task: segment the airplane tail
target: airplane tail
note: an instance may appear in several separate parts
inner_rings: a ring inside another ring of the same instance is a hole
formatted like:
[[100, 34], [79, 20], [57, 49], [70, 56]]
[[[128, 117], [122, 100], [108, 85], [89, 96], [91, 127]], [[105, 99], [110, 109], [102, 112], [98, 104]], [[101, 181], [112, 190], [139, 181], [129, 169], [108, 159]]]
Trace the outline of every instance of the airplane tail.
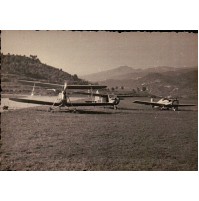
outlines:
[[[94, 102], [100, 103], [98, 102], [102, 103], [103, 102], [103, 98], [99, 96], [94, 96]], [[97, 89], [96, 94], [99, 94], [99, 91]]]
[[34, 96], [35, 84], [35, 82], [32, 90], [31, 95], [32, 96]]
[[67, 82], [65, 80], [64, 87], [64, 92], [67, 88]]

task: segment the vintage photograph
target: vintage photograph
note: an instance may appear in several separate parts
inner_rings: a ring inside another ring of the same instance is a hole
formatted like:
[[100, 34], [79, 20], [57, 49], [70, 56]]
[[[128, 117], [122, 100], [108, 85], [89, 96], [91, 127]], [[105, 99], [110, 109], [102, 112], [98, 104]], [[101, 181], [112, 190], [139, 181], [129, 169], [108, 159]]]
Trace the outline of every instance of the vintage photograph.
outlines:
[[7, 171], [142, 171], [198, 171], [198, 31], [192, 31], [41, 31], [10, 31], [2, 30], [1, 35], [1, 127], [0, 144], [0, 171]]

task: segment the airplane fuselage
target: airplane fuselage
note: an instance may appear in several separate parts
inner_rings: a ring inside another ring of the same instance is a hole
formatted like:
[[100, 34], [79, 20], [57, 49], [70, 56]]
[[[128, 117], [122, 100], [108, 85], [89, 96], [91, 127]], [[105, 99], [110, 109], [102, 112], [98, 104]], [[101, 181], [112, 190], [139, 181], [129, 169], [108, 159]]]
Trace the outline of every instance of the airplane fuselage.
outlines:
[[171, 109], [175, 110], [174, 111], [178, 110], [179, 100], [175, 99], [164, 98], [160, 99], [157, 103], [161, 105], [157, 106], [152, 105], [152, 108], [159, 108], [163, 110], [166, 109], [166, 110]]

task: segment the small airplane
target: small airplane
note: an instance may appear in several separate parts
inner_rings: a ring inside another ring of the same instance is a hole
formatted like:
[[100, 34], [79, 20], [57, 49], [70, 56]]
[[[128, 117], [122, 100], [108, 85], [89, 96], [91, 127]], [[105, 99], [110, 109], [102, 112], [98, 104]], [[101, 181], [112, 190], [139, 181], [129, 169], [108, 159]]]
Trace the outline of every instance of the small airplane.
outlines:
[[[26, 84], [34, 84], [31, 94], [31, 96], [34, 96], [34, 93], [36, 85], [39, 86], [46, 87], [50, 88], [49, 87], [59, 88], [62, 87], [63, 89], [61, 93], [59, 93], [57, 100], [54, 101], [56, 102], [45, 101], [32, 99], [22, 98], [9, 98], [9, 100], [17, 102], [27, 103], [43, 105], [50, 105], [49, 111], [53, 110], [53, 107], [56, 106], [60, 108], [63, 107], [68, 107], [89, 106], [113, 106], [114, 109], [116, 109], [116, 105], [118, 105], [120, 101], [119, 100], [117, 97], [113, 98], [114, 97], [108, 97], [108, 99], [102, 101], [98, 101], [94, 100], [82, 102], [72, 102], [70, 101], [70, 97], [68, 96], [67, 91], [69, 89], [88, 89], [92, 91], [94, 90], [92, 89], [103, 89], [107, 87], [108, 86], [100, 85], [67, 85], [66, 81], [64, 85], [56, 84], [46, 83], [35, 81], [19, 80], [19, 82]], [[52, 89], [50, 90], [54, 90], [56, 89]]]
[[183, 107], [192, 106], [196, 106], [193, 104], [179, 104], [179, 100], [176, 98], [175, 99], [169, 98], [163, 98], [156, 102], [152, 100], [154, 99], [152, 98], [151, 97], [151, 101], [145, 101], [135, 100], [133, 103], [148, 105], [151, 105], [153, 109], [154, 108], [160, 108], [162, 110], [167, 110], [172, 109], [173, 111], [177, 111], [178, 109], [178, 107]]
[[88, 101], [85, 102], [94, 102], [98, 103], [103, 102], [107, 102], [114, 103], [112, 102], [117, 101], [118, 104], [114, 105], [114, 109], [117, 109], [117, 105], [119, 104], [120, 100], [124, 100], [126, 98], [131, 98], [136, 96], [137, 95], [127, 94], [116, 94], [118, 95], [112, 94], [99, 93], [98, 89], [94, 94], [92, 91], [88, 90], [88, 92], [80, 92], [78, 91], [73, 93], [77, 94], [86, 95], [90, 97], [92, 99]]

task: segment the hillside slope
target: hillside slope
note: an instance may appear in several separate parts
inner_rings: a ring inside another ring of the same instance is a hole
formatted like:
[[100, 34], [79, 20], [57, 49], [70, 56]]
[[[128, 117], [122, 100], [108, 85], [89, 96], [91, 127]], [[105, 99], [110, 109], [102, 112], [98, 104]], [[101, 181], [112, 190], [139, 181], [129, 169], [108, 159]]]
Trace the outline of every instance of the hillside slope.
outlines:
[[101, 84], [105, 84], [110, 87], [116, 87], [123, 86], [124, 88], [129, 90], [142, 89], [143, 87], [147, 89], [149, 93], [154, 94], [158, 96], [169, 96], [190, 97], [197, 98], [198, 92], [198, 70], [195, 68], [193, 68], [188, 69], [180, 69], [175, 71], [171, 71], [163, 72], [162, 73], [158, 72], [149, 73], [144, 76], [137, 79], [113, 80], [112, 79], [100, 82]]
[[143, 69], [139, 68], [134, 68], [127, 66], [122, 66], [109, 70], [100, 72], [87, 75], [81, 76], [82, 78], [87, 80], [96, 82], [100, 81], [113, 80], [122, 80], [133, 79], [137, 79], [146, 75], [149, 73], [160, 73], [170, 71], [176, 71], [177, 69], [178, 68], [171, 67], [167, 67], [165, 66], [161, 67], [147, 68]]
[[72, 75], [60, 69], [41, 63], [37, 56], [30, 55], [30, 57], [23, 56], [17, 55], [9, 55], [11, 54], [5, 55], [1, 54], [1, 72], [3, 76], [11, 74], [14, 75], [19, 78], [26, 78], [30, 80], [41, 80], [56, 83], [64, 83], [62, 82], [67, 81], [70, 83], [76, 83], [80, 84], [89, 83], [79, 78], [78, 79], [77, 75]]
[[91, 81], [95, 81], [93, 82], [100, 81], [104, 81], [110, 79], [120, 79], [122, 75], [123, 76], [128, 75], [128, 74], [138, 72], [136, 71], [140, 72], [141, 71], [140, 69], [136, 69], [126, 66], [120, 66], [120, 67], [113, 69], [100, 72], [87, 75], [83, 76], [81, 76], [81, 78]]
[[68, 84], [87, 84], [90, 83], [86, 81], [81, 79], [76, 75], [72, 75], [60, 69], [42, 63], [37, 57], [38, 56], [30, 55], [30, 57], [17, 55], [9, 55], [11, 54], [5, 55], [1, 54], [1, 87], [4, 93], [29, 93], [31, 89], [31, 88], [27, 86], [23, 86], [22, 84], [17, 82], [19, 79], [32, 80], [54, 83], [63, 84], [66, 80]]

